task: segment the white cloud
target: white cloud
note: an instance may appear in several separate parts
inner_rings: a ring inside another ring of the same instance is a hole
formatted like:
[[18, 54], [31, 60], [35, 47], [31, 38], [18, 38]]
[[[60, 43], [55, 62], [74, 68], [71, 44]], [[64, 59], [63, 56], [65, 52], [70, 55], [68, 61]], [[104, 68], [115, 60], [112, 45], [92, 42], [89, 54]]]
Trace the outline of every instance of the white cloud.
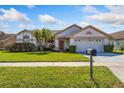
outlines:
[[27, 5], [28, 8], [35, 8], [35, 5]]
[[8, 32], [10, 28], [9, 29], [9, 25], [2, 22], [0, 22], [0, 30], [3, 31]]
[[108, 13], [102, 13], [98, 15], [93, 15], [88, 17], [88, 19], [91, 19], [103, 22], [110, 24], [118, 24], [116, 25], [120, 24], [118, 25], [124, 24], [124, 14], [120, 14]]
[[110, 24], [110, 25], [115, 27], [117, 25], [124, 25], [124, 6], [106, 6], [106, 8], [110, 11], [108, 12], [107, 12], [103, 13], [105, 12], [98, 14], [93, 15], [86, 17], [90, 20], [94, 20], [108, 24]]
[[28, 28], [32, 28], [32, 30], [35, 26], [32, 24], [19, 24], [18, 27], [21, 28], [25, 29]]
[[95, 14], [100, 12], [94, 7], [89, 5], [85, 5], [87, 6], [83, 7], [82, 11], [85, 13], [88, 13]]
[[124, 15], [124, 6], [120, 5], [114, 5], [116, 6], [108, 5], [104, 7], [108, 8], [106, 9], [110, 9], [108, 10], [113, 13], [117, 13], [122, 14], [123, 13]]
[[85, 27], [89, 25], [89, 23], [87, 22], [81, 21], [83, 22], [81, 22], [78, 24], [82, 27]]
[[13, 8], [10, 8], [10, 10], [6, 10], [2, 8], [1, 7], [0, 12], [4, 14], [2, 15], [0, 15], [0, 20], [3, 21], [7, 20], [12, 21], [24, 22], [28, 22], [28, 23], [32, 21], [26, 16], [26, 14], [20, 12]]
[[46, 15], [39, 15], [39, 20], [44, 23], [51, 24], [51, 25], [54, 24], [59, 23], [57, 24], [62, 24], [64, 22], [60, 20], [59, 20], [54, 17], [50, 15], [44, 14]]

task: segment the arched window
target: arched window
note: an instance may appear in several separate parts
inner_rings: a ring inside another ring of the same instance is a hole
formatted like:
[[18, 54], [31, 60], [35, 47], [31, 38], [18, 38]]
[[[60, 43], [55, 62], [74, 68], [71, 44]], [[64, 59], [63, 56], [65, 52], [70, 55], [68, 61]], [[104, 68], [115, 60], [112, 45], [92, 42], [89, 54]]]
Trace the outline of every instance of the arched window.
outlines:
[[23, 42], [28, 43], [29, 43], [30, 39], [31, 38], [27, 35], [23, 36]]

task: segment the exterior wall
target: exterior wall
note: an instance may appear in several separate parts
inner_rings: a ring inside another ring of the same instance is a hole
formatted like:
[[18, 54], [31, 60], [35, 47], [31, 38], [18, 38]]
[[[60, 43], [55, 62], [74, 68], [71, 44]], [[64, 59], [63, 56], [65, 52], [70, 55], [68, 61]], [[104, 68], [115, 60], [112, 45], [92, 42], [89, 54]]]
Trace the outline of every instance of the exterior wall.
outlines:
[[24, 42], [23, 39], [23, 37], [27, 35], [28, 37], [29, 35], [30, 39], [29, 43], [32, 43], [36, 45], [36, 41], [35, 36], [34, 38], [30, 32], [23, 32], [21, 33], [16, 36], [16, 41], [17, 43], [21, 43]]

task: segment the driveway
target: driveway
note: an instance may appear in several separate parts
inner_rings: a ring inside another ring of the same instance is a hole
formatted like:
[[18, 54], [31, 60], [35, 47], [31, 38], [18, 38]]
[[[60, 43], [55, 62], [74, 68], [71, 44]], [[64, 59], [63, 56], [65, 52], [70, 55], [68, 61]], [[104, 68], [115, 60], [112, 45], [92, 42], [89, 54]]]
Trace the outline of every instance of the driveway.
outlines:
[[[97, 53], [97, 56], [93, 57], [93, 60], [96, 62], [124, 62], [124, 55], [120, 54], [110, 53]], [[84, 55], [88, 57], [90, 56]]]

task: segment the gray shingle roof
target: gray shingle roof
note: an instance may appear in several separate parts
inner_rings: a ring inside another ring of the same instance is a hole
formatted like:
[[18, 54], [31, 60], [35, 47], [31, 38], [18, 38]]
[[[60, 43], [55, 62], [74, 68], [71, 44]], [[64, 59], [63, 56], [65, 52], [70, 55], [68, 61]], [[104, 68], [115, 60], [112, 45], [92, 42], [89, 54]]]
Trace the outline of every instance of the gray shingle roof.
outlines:
[[119, 39], [117, 40], [121, 39], [120, 40], [123, 39], [124, 39], [124, 30], [122, 31], [121, 31], [110, 34], [114, 39]]
[[[6, 33], [0, 35], [0, 40], [4, 40], [16, 34], [4, 34]], [[4, 33], [2, 32], [0, 32], [0, 33]]]

